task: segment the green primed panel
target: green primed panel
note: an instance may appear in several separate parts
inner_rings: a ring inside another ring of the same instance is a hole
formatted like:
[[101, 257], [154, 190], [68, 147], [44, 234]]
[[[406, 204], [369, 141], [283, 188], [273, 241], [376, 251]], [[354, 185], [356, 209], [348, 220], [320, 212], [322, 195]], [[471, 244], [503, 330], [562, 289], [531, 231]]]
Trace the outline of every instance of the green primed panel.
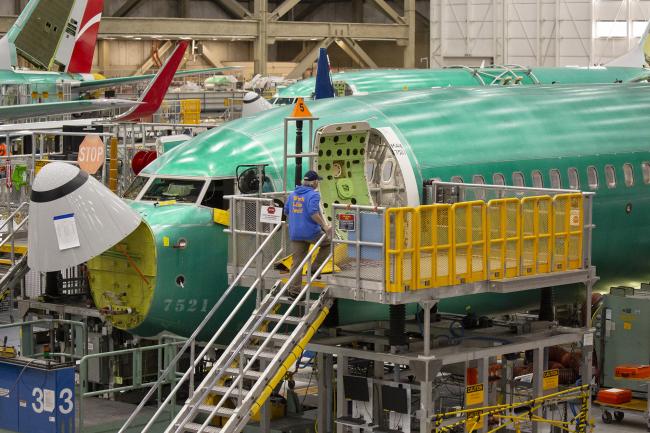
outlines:
[[[545, 68], [530, 68], [530, 74], [522, 70], [509, 71], [503, 68], [496, 67], [479, 70], [475, 74], [473, 69], [458, 68], [436, 69], [378, 69], [336, 73], [331, 76], [335, 83], [344, 83], [361, 95], [370, 93], [404, 91], [428, 89], [438, 87], [479, 86], [485, 83], [491, 83], [497, 76], [510, 77], [517, 76], [522, 78], [520, 84], [526, 85], [533, 84], [577, 84], [613, 83], [624, 82], [648, 75], [648, 70], [641, 68], [619, 67], [595, 67], [591, 68], [577, 67]], [[300, 97], [311, 98], [314, 92], [315, 84], [315, 78], [309, 78], [278, 90], [278, 96], [282, 98], [291, 98]]]
[[120, 329], [129, 329], [140, 325], [144, 320], [149, 310], [156, 285], [157, 271], [156, 251], [153, 234], [144, 221], [135, 231], [109, 250], [87, 262], [89, 273], [89, 281], [94, 302], [98, 309], [108, 308], [112, 311], [121, 310], [127, 306], [134, 310], [130, 313], [123, 311], [123, 314], [111, 315], [111, 322]]
[[[598, 168], [600, 183], [595, 202], [594, 262], [602, 279], [600, 285], [605, 288], [608, 280], [621, 277], [647, 280], [650, 261], [642, 255], [629, 256], [626, 251], [649, 251], [650, 236], [638, 236], [639, 232], [650, 233], [650, 222], [645, 216], [650, 210], [650, 194], [641, 177], [641, 162], [650, 160], [648, 141], [650, 130], [646, 107], [650, 107], [650, 86], [622, 84], [618, 85], [572, 86], [513, 86], [505, 88], [449, 88], [432, 91], [403, 92], [309, 102], [311, 113], [319, 117], [314, 126], [355, 121], [368, 121], [372, 127], [391, 127], [403, 142], [418, 177], [448, 180], [459, 174], [467, 183], [475, 175], [481, 175], [490, 183], [495, 173], [504, 173], [507, 184], [512, 184], [512, 172], [522, 171], [529, 187], [532, 170], [541, 170], [545, 186], [550, 186], [549, 169], [556, 168], [560, 170], [564, 187], [568, 185], [567, 173], [568, 167], [578, 167], [582, 187], [587, 189], [586, 168], [592, 164]], [[170, 156], [163, 155], [146, 168], [145, 172], [166, 175], [215, 176], [232, 176], [238, 164], [262, 162], [270, 163], [267, 173], [281, 186], [283, 120], [290, 112], [290, 107], [273, 109], [250, 118], [229, 122], [225, 127], [206, 132], [182, 145]], [[604, 167], [608, 163], [616, 167], [619, 186], [611, 190], [604, 185]], [[637, 181], [633, 187], [622, 186], [622, 164], [633, 163]], [[626, 213], [626, 203], [632, 203], [632, 213]], [[289, 133], [292, 137], [295, 130], [290, 125]]]
[[330, 214], [332, 204], [347, 204], [372, 205], [365, 176], [364, 156], [368, 135], [366, 131], [365, 133], [347, 133], [341, 134], [337, 133], [317, 136], [318, 157], [316, 161], [318, 173], [323, 179], [320, 184], [320, 190], [323, 204], [328, 220], [332, 221]]
[[20, 54], [24, 56], [39, 66], [45, 68], [49, 67], [60, 40], [66, 29], [67, 20], [74, 0], [49, 0], [45, 1], [41, 1], [32, 12], [32, 18], [26, 25], [24, 29], [18, 36], [15, 41], [16, 47]]
[[[474, 175], [482, 175], [488, 183], [496, 173], [504, 174], [507, 184], [512, 184], [512, 172], [522, 171], [529, 187], [533, 170], [541, 170], [544, 186], [550, 186], [549, 169], [560, 169], [563, 185], [568, 186], [567, 169], [578, 167], [581, 186], [587, 190], [586, 168], [592, 165], [597, 167], [600, 183], [595, 200], [593, 261], [601, 278], [599, 287], [603, 289], [622, 276], [630, 280], [649, 281], [650, 260], [646, 254], [632, 254], [628, 252], [650, 251], [650, 186], [643, 183], [641, 162], [650, 161], [649, 136], [650, 86], [622, 84], [585, 86], [511, 86], [503, 88], [452, 88], [332, 99], [309, 102], [310, 111], [318, 118], [315, 127], [338, 123], [367, 121], [372, 128], [390, 127], [401, 141], [412, 163], [416, 178], [424, 179], [436, 177], [447, 180], [460, 175], [468, 183]], [[198, 136], [153, 162], [143, 172], [161, 174], [206, 177], [233, 176], [238, 164], [269, 163], [267, 173], [277, 188], [281, 187], [283, 132], [283, 119], [289, 115], [292, 107], [268, 110], [252, 117], [235, 121]], [[226, 285], [227, 236], [221, 232], [210, 235], [194, 227], [198, 206], [179, 206], [155, 209], [150, 205], [134, 203], [157, 232], [199, 233], [200, 254], [186, 256], [194, 265], [176, 264], [159, 245], [159, 279], [155, 300], [145, 324], [153, 329], [172, 327], [177, 333], [187, 335], [197, 320], [186, 312], [171, 313], [163, 311], [162, 299], [168, 296], [182, 297], [173, 283], [173, 273], [180, 269], [202, 282], [191, 287], [215, 301]], [[511, 295], [484, 294], [445, 300], [440, 304], [440, 310], [461, 313], [469, 306], [478, 314], [538, 306], [538, 291], [530, 291]], [[343, 322], [385, 317], [386, 306], [340, 302], [339, 318]], [[619, 186], [610, 189], [605, 186], [604, 166], [614, 164]], [[624, 186], [622, 168], [624, 163], [633, 163], [636, 179], [634, 186]], [[566, 299], [576, 295], [577, 287], [561, 287], [556, 290], [557, 299]], [[294, 137], [295, 129], [290, 125], [289, 136]], [[288, 152], [294, 151], [292, 140]], [[323, 191], [324, 197], [334, 190]]]

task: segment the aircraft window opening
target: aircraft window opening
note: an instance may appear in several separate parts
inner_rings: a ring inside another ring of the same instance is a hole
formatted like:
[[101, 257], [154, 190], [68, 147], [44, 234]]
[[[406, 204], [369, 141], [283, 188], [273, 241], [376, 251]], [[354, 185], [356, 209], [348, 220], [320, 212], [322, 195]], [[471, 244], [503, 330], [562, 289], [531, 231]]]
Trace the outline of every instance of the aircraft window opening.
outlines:
[[235, 187], [235, 179], [218, 179], [211, 181], [202, 200], [201, 205], [203, 206], [225, 210], [229, 209], [230, 200], [224, 200], [224, 196], [233, 195]]
[[525, 186], [524, 176], [522, 172], [513, 172], [512, 176], [513, 184], [514, 186], [523, 187]]
[[643, 162], [641, 165], [642, 168], [643, 180], [645, 184], [650, 184], [650, 162]]
[[451, 178], [451, 182], [459, 183], [463, 183], [464, 182], [462, 177], [460, 176], [452, 176]]
[[382, 169], [382, 181], [386, 183], [390, 182], [392, 179], [393, 175], [393, 171], [394, 165], [393, 160], [389, 159], [384, 162]]
[[551, 169], [549, 172], [551, 183], [551, 188], [560, 189], [562, 186], [560, 172], [558, 169]]
[[579, 184], [579, 180], [578, 171], [576, 168], [572, 167], [568, 169], [569, 187], [571, 189], [579, 189], [580, 185]]
[[136, 176], [133, 180], [125, 192], [124, 191], [123, 198], [126, 199], [135, 200], [141, 191], [142, 189], [149, 179], [148, 177], [140, 176]]
[[627, 187], [630, 187], [634, 185], [634, 179], [633, 168], [631, 164], [626, 162], [623, 166], [624, 177], [625, 183]]
[[534, 187], [539, 188], [543, 188], [543, 180], [541, 171], [537, 170], [534, 170], [531, 175], [533, 188]]
[[599, 184], [598, 179], [598, 175], [597, 170], [595, 166], [589, 166], [587, 169], [587, 173], [589, 188], [594, 190], [598, 188]]
[[505, 185], [505, 178], [503, 174], [499, 173], [495, 173], [494, 175], [493, 173], [493, 183], [496, 185]]
[[370, 183], [375, 177], [375, 168], [377, 168], [377, 163], [378, 162], [373, 159], [369, 159], [366, 163], [366, 178]]
[[165, 178], [155, 178], [141, 199], [147, 201], [161, 201], [174, 200], [181, 203], [196, 203], [198, 197], [201, 192], [206, 181], [202, 179], [187, 179]]
[[[485, 189], [481, 188], [477, 188], [474, 192], [474, 194], [477, 200], [484, 200], [485, 198]], [[481, 175], [474, 175], [472, 179], [472, 183], [477, 184], [485, 184], [485, 180], [483, 176]]]
[[607, 165], [606, 164], [605, 169], [606, 180], [608, 188], [615, 188], [616, 186], [616, 179], [615, 170], [613, 165]]

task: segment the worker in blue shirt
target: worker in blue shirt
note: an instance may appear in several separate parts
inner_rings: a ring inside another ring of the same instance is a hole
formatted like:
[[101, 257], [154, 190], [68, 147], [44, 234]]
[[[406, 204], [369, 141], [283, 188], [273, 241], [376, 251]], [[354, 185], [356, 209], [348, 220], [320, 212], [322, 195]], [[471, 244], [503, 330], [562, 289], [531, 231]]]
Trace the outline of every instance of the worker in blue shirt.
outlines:
[[[301, 186], [297, 187], [289, 196], [284, 207], [284, 213], [287, 217], [289, 230], [290, 248], [292, 258], [291, 275], [295, 272], [299, 264], [303, 261], [309, 250], [309, 245], [317, 242], [323, 234], [327, 234], [327, 238], [321, 243], [319, 251], [312, 265], [312, 274], [317, 270], [330, 253], [331, 237], [332, 229], [325, 221], [321, 214], [320, 203], [320, 195], [317, 190], [320, 178], [315, 171], [309, 170], [304, 176]], [[302, 289], [302, 276], [296, 276], [288, 290], [290, 297], [296, 297]]]

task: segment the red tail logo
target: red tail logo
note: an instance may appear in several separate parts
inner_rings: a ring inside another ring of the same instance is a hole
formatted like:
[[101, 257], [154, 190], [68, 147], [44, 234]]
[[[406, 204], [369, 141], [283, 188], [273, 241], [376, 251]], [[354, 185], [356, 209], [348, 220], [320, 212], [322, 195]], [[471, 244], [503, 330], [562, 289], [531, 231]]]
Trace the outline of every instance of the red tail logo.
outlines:
[[87, 0], [87, 4], [84, 13], [75, 42], [70, 61], [68, 65], [67, 72], [74, 73], [90, 73], [92, 66], [94, 53], [104, 5], [104, 0]]
[[140, 104], [113, 120], [126, 121], [134, 121], [153, 114], [158, 110], [163, 101], [169, 87], [182, 61], [188, 45], [188, 41], [180, 41], [163, 66], [152, 80], [144, 92], [139, 100]]

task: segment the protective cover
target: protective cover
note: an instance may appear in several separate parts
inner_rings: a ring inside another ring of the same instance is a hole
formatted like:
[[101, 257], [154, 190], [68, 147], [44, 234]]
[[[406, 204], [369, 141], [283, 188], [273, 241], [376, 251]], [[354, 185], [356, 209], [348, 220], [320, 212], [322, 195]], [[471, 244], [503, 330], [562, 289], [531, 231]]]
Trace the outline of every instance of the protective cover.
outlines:
[[30, 202], [28, 242], [28, 264], [31, 269], [43, 272], [62, 270], [82, 263], [102, 253], [119, 242], [138, 227], [141, 217], [116, 195], [98, 181], [75, 166], [61, 162], [53, 162], [43, 167], [34, 180]]
[[242, 107], [242, 117], [247, 117], [262, 111], [265, 111], [273, 107], [265, 98], [255, 92], [248, 92], [243, 96]]

